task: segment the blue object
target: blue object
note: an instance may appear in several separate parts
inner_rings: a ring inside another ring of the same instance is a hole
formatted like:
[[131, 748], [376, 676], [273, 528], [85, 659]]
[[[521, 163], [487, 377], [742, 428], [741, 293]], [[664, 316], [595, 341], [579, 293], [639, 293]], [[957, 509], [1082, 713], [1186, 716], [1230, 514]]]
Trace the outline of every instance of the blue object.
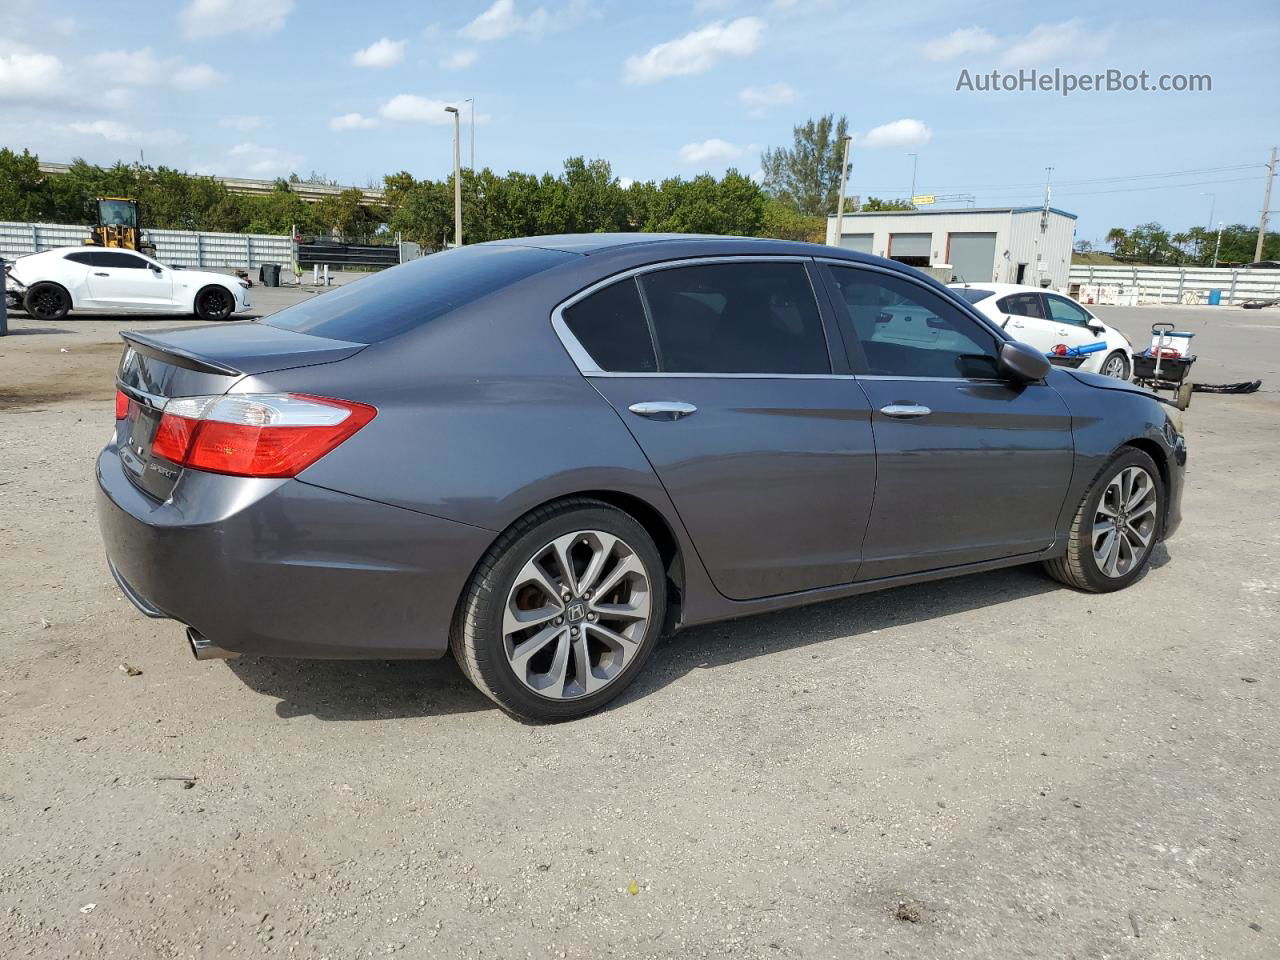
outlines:
[[1105, 350], [1107, 346], [1105, 342], [1098, 342], [1077, 347], [1068, 347], [1065, 354], [1060, 354], [1051, 352], [1046, 354], [1048, 358], [1066, 356], [1070, 357], [1083, 356]]
[[1214, 288], [1209, 291], [1208, 300], [1208, 305], [1220, 305], [1221, 301], [1221, 295], [1222, 291], [1218, 288]]

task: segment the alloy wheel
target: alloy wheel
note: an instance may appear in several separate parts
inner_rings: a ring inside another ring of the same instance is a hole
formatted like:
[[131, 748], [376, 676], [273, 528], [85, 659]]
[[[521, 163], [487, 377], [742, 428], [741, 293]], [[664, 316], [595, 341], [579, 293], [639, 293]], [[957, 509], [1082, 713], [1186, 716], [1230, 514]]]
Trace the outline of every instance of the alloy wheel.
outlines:
[[1096, 508], [1092, 526], [1092, 546], [1095, 563], [1103, 575], [1112, 579], [1126, 576], [1142, 561], [1155, 536], [1158, 510], [1157, 484], [1149, 472], [1142, 467], [1131, 466], [1123, 469], [1109, 481]]
[[1117, 353], [1109, 357], [1101, 371], [1102, 375], [1122, 379], [1127, 379], [1128, 369], [1128, 365], [1123, 355]]
[[623, 539], [600, 530], [585, 530], [558, 537], [535, 552], [516, 575], [503, 610], [503, 645], [510, 668], [522, 684], [539, 695], [553, 700], [570, 700], [593, 694], [617, 679], [638, 652], [649, 628], [651, 615], [650, 574], [636, 552]]

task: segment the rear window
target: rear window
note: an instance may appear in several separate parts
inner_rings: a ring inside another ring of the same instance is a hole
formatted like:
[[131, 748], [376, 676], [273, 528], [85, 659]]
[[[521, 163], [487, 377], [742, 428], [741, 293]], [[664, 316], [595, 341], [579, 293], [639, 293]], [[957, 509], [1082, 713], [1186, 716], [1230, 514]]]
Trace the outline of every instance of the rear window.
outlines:
[[261, 323], [297, 332], [356, 343], [370, 344], [397, 336], [523, 279], [572, 259], [576, 255], [565, 252], [509, 245], [476, 245], [429, 255], [412, 262], [345, 285], [267, 317]]
[[974, 288], [958, 288], [952, 287], [952, 291], [962, 299], [971, 304], [975, 304], [994, 295], [993, 291]]

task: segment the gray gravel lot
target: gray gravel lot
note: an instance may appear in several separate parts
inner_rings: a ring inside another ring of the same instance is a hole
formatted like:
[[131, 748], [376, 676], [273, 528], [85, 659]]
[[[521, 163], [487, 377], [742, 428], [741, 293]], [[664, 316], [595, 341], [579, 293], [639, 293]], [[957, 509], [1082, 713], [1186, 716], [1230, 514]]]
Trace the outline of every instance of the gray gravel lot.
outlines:
[[[579, 723], [522, 726], [470, 689], [452, 663], [193, 662], [177, 625], [145, 620], [118, 593], [105, 569], [92, 504], [92, 461], [108, 432], [118, 330], [166, 321], [98, 317], [38, 325], [19, 315], [0, 345], [0, 921], [0, 957], [537, 957], [1259, 958], [1280, 956], [1280, 780], [1277, 775], [1280, 613], [1280, 450], [1280, 312], [1224, 308], [1099, 309], [1140, 343], [1152, 320], [1169, 318], [1197, 333], [1198, 380], [1265, 379], [1256, 396], [1198, 396], [1187, 416], [1191, 458], [1183, 527], [1145, 578], [1124, 593], [1093, 597], [1060, 588], [1032, 568], [1001, 571], [688, 631], [665, 641], [621, 703]], [[300, 294], [254, 288], [260, 310], [271, 311]]]

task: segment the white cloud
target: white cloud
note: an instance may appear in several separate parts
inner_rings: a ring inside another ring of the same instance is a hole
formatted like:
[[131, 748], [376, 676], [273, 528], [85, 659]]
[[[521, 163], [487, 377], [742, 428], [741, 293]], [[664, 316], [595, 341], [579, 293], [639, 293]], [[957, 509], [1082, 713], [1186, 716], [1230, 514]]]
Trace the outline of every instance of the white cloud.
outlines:
[[618, 185], [623, 189], [628, 189], [637, 182], [635, 179], [630, 177], [618, 177]]
[[461, 35], [476, 41], [489, 41], [501, 39], [516, 33], [522, 32], [535, 34], [543, 32], [549, 25], [549, 15], [544, 7], [538, 7], [527, 15], [520, 14], [515, 5], [515, 0], [496, 0], [493, 4], [460, 30]]
[[119, 84], [136, 87], [153, 87], [168, 86], [188, 91], [206, 88], [222, 80], [222, 76], [211, 66], [203, 63], [189, 64], [178, 57], [159, 58], [149, 46], [134, 51], [122, 50], [104, 51], [87, 58], [92, 72], [110, 77]]
[[185, 35], [190, 39], [201, 39], [236, 32], [257, 34], [276, 31], [283, 27], [287, 18], [296, 5], [295, 0], [190, 0], [181, 15]]
[[926, 42], [922, 47], [922, 52], [927, 59], [938, 61], [949, 61], [965, 55], [987, 53], [994, 49], [999, 42], [995, 35], [980, 27], [974, 26], [955, 30], [950, 34]]
[[742, 17], [726, 23], [717, 21], [670, 41], [656, 45], [644, 54], [630, 57], [625, 62], [625, 82], [636, 84], [649, 84], [671, 77], [704, 73], [726, 58], [748, 56], [760, 48], [766, 23], [758, 17]]
[[738, 159], [755, 150], [754, 146], [740, 146], [718, 138], [711, 138], [702, 142], [686, 144], [680, 148], [679, 157], [683, 163], [695, 165], [725, 163]]
[[759, 87], [747, 87], [738, 93], [738, 99], [750, 112], [759, 114], [764, 112], [771, 107], [790, 104], [795, 101], [795, 90], [786, 83], [776, 83], [771, 85]]
[[930, 141], [933, 133], [926, 125], [916, 119], [904, 118], [874, 128], [857, 141], [863, 146], [871, 148], [890, 148], [920, 146]]
[[18, 50], [8, 54], [0, 54], [0, 101], [45, 101], [59, 99], [63, 93], [67, 78], [66, 68], [57, 56], [40, 52]]
[[115, 87], [107, 90], [100, 95], [99, 99], [104, 106], [118, 110], [127, 108], [134, 103], [136, 96], [136, 90], [119, 87]]
[[1112, 29], [1095, 30], [1087, 28], [1082, 19], [1076, 18], [1055, 24], [1042, 24], [1035, 27], [1025, 36], [1011, 43], [1002, 57], [1003, 62], [1011, 66], [1034, 66], [1052, 67], [1061, 61], [1087, 59], [1099, 55], [1107, 48], [1112, 38]]
[[351, 112], [330, 119], [329, 126], [333, 131], [343, 131], [370, 128], [376, 126], [378, 122], [376, 118], [365, 116], [357, 112]]
[[477, 51], [470, 49], [463, 49], [452, 54], [443, 60], [440, 65], [443, 70], [459, 70], [464, 69], [474, 64], [478, 56]]
[[240, 175], [251, 175], [265, 177], [281, 175], [300, 168], [303, 164], [303, 157], [272, 147], [264, 146], [250, 142], [244, 142], [234, 146], [227, 151], [227, 155], [233, 159], [232, 169]]
[[97, 136], [112, 142], [140, 145], [170, 145], [183, 142], [185, 138], [180, 134], [170, 129], [150, 130], [140, 130], [114, 120], [97, 120], [86, 122], [74, 122], [67, 125], [66, 129], [74, 133], [89, 136]]
[[384, 37], [369, 46], [354, 53], [351, 60], [352, 64], [358, 67], [381, 69], [389, 68], [402, 60], [405, 52], [406, 42], [402, 40], [397, 41]]
[[1062, 62], [1093, 58], [1104, 52], [1110, 44], [1114, 34], [1113, 28], [1096, 29], [1088, 27], [1082, 19], [1074, 18], [1063, 22], [1038, 24], [1023, 36], [1000, 37], [981, 27], [966, 27], [926, 42], [921, 49], [926, 58], [936, 61], [950, 61], [966, 56], [996, 54], [1000, 63], [1009, 66], [1055, 66]]
[[260, 116], [252, 115], [222, 117], [219, 121], [219, 126], [225, 129], [230, 129], [245, 132], [266, 128], [270, 125], [269, 121]]
[[400, 94], [390, 99], [379, 108], [379, 114], [385, 119], [396, 122], [408, 122], [444, 125], [453, 123], [453, 117], [445, 111], [446, 106], [457, 106], [447, 101], [431, 99], [409, 94]]

